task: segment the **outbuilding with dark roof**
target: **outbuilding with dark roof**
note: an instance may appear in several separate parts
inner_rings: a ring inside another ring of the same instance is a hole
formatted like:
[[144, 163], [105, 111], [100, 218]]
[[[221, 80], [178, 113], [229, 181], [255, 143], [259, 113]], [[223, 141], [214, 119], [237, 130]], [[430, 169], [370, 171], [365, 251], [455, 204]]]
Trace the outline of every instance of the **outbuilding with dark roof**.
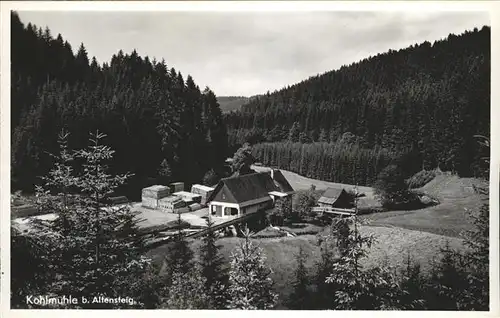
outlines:
[[344, 208], [352, 208], [352, 200], [353, 200], [352, 196], [343, 189], [333, 188], [328, 188], [323, 194], [318, 201], [318, 205], [321, 207]]

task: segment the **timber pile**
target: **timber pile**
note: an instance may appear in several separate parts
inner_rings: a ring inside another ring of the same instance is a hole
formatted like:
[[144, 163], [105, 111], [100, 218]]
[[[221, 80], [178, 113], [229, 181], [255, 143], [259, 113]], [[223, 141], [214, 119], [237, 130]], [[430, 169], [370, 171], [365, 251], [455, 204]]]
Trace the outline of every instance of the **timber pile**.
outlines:
[[156, 209], [159, 205], [159, 200], [166, 197], [170, 194], [170, 190], [169, 187], [164, 186], [160, 185], [153, 185], [142, 190], [142, 206], [148, 208]]
[[198, 194], [201, 196], [201, 202], [200, 200], [201, 205], [205, 205], [207, 203], [208, 199], [212, 194], [214, 190], [214, 188], [198, 184], [194, 184], [191, 189], [191, 193]]

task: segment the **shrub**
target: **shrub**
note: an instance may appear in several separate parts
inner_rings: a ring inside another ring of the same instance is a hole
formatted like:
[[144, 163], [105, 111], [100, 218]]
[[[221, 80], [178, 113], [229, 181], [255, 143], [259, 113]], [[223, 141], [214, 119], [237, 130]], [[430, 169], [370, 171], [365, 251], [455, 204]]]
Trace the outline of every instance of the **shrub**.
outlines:
[[286, 233], [268, 227], [263, 230], [253, 235], [252, 234], [252, 238], [275, 238], [282, 237], [286, 236]]
[[406, 184], [403, 172], [397, 165], [390, 165], [381, 171], [374, 185], [375, 193], [379, 198], [383, 207], [388, 209], [403, 208], [413, 208], [420, 204], [419, 203], [418, 196], [408, 190], [408, 186]]
[[425, 185], [434, 179], [436, 175], [436, 171], [434, 170], [422, 170], [406, 180], [407, 186], [411, 189], [419, 188]]

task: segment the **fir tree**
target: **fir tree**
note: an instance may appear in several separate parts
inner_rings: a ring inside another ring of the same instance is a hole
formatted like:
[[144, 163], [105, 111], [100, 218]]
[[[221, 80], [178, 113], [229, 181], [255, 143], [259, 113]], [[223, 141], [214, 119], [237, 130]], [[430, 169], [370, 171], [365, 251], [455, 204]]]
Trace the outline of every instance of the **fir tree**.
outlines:
[[293, 284], [293, 290], [288, 300], [288, 308], [292, 309], [301, 310], [314, 309], [311, 306], [311, 294], [309, 290], [309, 279], [307, 269], [305, 266], [307, 256], [302, 246], [300, 246], [299, 251], [295, 258], [297, 263], [295, 274], [295, 279], [292, 284]]
[[[228, 275], [223, 257], [220, 253], [221, 246], [217, 244], [217, 235], [214, 231], [210, 230], [207, 234], [203, 239], [202, 245], [200, 248], [200, 258], [201, 274], [205, 281], [204, 290], [210, 301], [211, 306], [215, 309], [221, 309], [226, 308], [228, 295], [226, 293], [228, 282]], [[213, 222], [209, 219], [207, 219], [207, 226], [209, 230], [213, 226]]]
[[201, 274], [199, 269], [196, 265], [188, 272], [184, 273], [180, 271], [176, 271], [173, 273], [172, 282], [168, 288], [168, 293], [162, 303], [161, 307], [167, 309], [173, 310], [174, 309], [208, 309], [210, 300], [206, 294], [206, 292], [203, 287], [205, 279]]
[[244, 241], [231, 256], [231, 267], [229, 275], [229, 286], [228, 293], [231, 297], [228, 304], [228, 309], [271, 309], [275, 307], [277, 302], [277, 295], [273, 290], [273, 283], [270, 276], [271, 270], [266, 266], [264, 257], [260, 248], [252, 243], [248, 229], [246, 229]]
[[[358, 230], [358, 222], [356, 216], [349, 218], [341, 218], [337, 222], [346, 223], [354, 226], [354, 230], [349, 226], [349, 231], [343, 231], [342, 246], [340, 257], [336, 258], [332, 266], [330, 275], [325, 281], [335, 287], [335, 296], [331, 295], [334, 309], [352, 310], [353, 309], [363, 310], [374, 309], [394, 309], [398, 307], [397, 300], [400, 296], [396, 276], [389, 270], [381, 266], [374, 268], [364, 269], [360, 262], [362, 258], [366, 257], [367, 250], [375, 240], [370, 236], [362, 236]], [[334, 240], [338, 241], [339, 239], [334, 236]]]
[[173, 241], [169, 244], [164, 264], [164, 269], [162, 272], [166, 275], [167, 285], [170, 285], [175, 273], [178, 272], [182, 274], [186, 274], [193, 268], [194, 264], [194, 253], [190, 247], [188, 242], [182, 229], [182, 220], [179, 213], [177, 222], [178, 226], [178, 231], [174, 236]]
[[420, 264], [415, 263], [411, 258], [409, 253], [406, 259], [405, 266], [402, 271], [400, 281], [401, 291], [401, 295], [400, 302], [402, 309], [413, 310], [426, 309], [425, 298], [425, 277], [421, 271]]
[[300, 129], [299, 124], [298, 122], [294, 122], [294, 123], [291, 128], [290, 128], [288, 137], [288, 141], [292, 142], [296, 142], [299, 141]]
[[[44, 242], [44, 247], [50, 252], [52, 259], [51, 265], [57, 278], [47, 284], [47, 291], [56, 295], [70, 295], [74, 297], [86, 297], [91, 300], [94, 296], [117, 297], [133, 289], [135, 277], [144, 273], [149, 261], [143, 257], [136, 221], [132, 221], [135, 215], [127, 206], [112, 206], [107, 201], [107, 197], [118, 187], [126, 181], [128, 175], [113, 176], [107, 173], [107, 167], [104, 162], [112, 158], [113, 152], [109, 147], [100, 144], [105, 135], [98, 132], [91, 135], [90, 146], [86, 149], [70, 152], [67, 147], [67, 134], [60, 134], [60, 155], [55, 157], [56, 165], [44, 179], [44, 185], [37, 187], [37, 208], [56, 214], [54, 221], [42, 222], [35, 221], [36, 236]], [[109, 307], [113, 304], [92, 304], [78, 304], [84, 307]], [[70, 164], [75, 160], [82, 163], [75, 174]], [[124, 277], [117, 281], [115, 277]]]

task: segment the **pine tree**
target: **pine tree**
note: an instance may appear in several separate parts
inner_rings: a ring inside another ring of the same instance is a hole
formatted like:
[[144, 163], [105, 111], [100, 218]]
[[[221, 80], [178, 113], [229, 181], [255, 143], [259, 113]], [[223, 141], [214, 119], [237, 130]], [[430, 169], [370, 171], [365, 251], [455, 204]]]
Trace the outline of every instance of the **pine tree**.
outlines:
[[[479, 195], [485, 196], [484, 203], [480, 208], [479, 212], [474, 214], [470, 213], [474, 227], [473, 229], [466, 232], [464, 242], [469, 249], [464, 256], [468, 269], [468, 280], [469, 286], [465, 291], [466, 293], [465, 308], [475, 310], [489, 310], [489, 295], [490, 291], [489, 276], [489, 268], [490, 260], [489, 256], [490, 244], [489, 226], [490, 222], [490, 209], [488, 200], [489, 194], [489, 190], [486, 185], [485, 187], [475, 187], [476, 191]], [[482, 140], [482, 146], [487, 150], [491, 149], [489, 139]], [[487, 166], [489, 163], [489, 156], [481, 158]], [[489, 167], [485, 168], [485, 175], [488, 175]]]
[[164, 264], [164, 268], [163, 272], [166, 277], [167, 285], [170, 285], [175, 273], [178, 272], [182, 274], [186, 274], [193, 268], [194, 264], [194, 253], [190, 247], [188, 242], [182, 229], [182, 220], [179, 213], [177, 223], [178, 231], [174, 236], [173, 241], [167, 246], [168, 248]]
[[297, 263], [297, 266], [295, 272], [295, 279], [293, 283], [293, 290], [288, 300], [288, 309], [304, 310], [313, 309], [311, 306], [311, 294], [309, 290], [309, 279], [307, 270], [305, 264], [307, 256], [302, 246], [300, 246], [299, 251], [295, 258]]
[[312, 300], [312, 307], [315, 309], [333, 309], [332, 295], [334, 295], [336, 287], [335, 285], [327, 282], [327, 278], [331, 275], [333, 264], [335, 260], [335, 244], [330, 235], [323, 236], [319, 234], [317, 243], [320, 249], [320, 256], [315, 265], [315, 271], [313, 277], [313, 281], [315, 288]]
[[300, 127], [298, 122], [294, 122], [291, 128], [290, 128], [288, 137], [288, 141], [293, 142], [297, 142], [299, 141]]
[[322, 128], [319, 135], [318, 140], [320, 142], [328, 142], [328, 135], [326, 130]]
[[203, 287], [205, 279], [201, 274], [199, 268], [195, 265], [189, 272], [183, 273], [180, 271], [176, 271], [173, 273], [172, 282], [168, 288], [168, 293], [161, 305], [162, 308], [171, 310], [178, 309], [208, 309], [210, 300], [206, 294], [206, 292]]
[[229, 286], [228, 293], [231, 297], [228, 304], [228, 309], [244, 309], [248, 310], [253, 309], [273, 309], [276, 305], [278, 296], [273, 290], [273, 282], [270, 276], [271, 270], [266, 266], [264, 257], [260, 248], [252, 243], [250, 237], [250, 232], [246, 228], [244, 241], [231, 256], [231, 267], [229, 275]]
[[[333, 285], [335, 290], [335, 296], [331, 295], [334, 309], [348, 310], [359, 309], [357, 310], [380, 309], [394, 309], [398, 307], [397, 301], [400, 297], [399, 288], [396, 283], [396, 277], [390, 270], [381, 266], [374, 268], [364, 269], [360, 262], [367, 254], [367, 248], [369, 248], [375, 239], [371, 236], [362, 236], [358, 230], [358, 221], [356, 216], [348, 218], [341, 218], [337, 222], [349, 224], [349, 230], [335, 235], [336, 231], [332, 231], [334, 241], [343, 241], [340, 257], [333, 262], [330, 275], [326, 280], [326, 282]], [[341, 227], [347, 229], [347, 227], [336, 225], [337, 228]], [[353, 230], [350, 225], [354, 226]], [[343, 238], [339, 237], [342, 234]]]
[[[217, 234], [213, 231], [209, 230], [207, 234], [203, 239], [203, 243], [200, 249], [200, 258], [201, 274], [205, 281], [204, 287], [204, 291], [210, 301], [210, 304], [213, 309], [222, 309], [226, 308], [228, 295], [226, 293], [228, 282], [228, 274], [225, 265], [224, 257], [220, 253], [221, 246], [217, 244]], [[214, 223], [209, 219], [207, 219], [207, 228], [210, 230]]]
[[423, 275], [421, 271], [420, 264], [414, 262], [411, 258], [409, 253], [405, 263], [406, 267], [402, 271], [400, 281], [399, 283], [401, 287], [401, 295], [400, 302], [402, 309], [413, 310], [426, 309], [425, 298], [425, 294], [426, 292], [424, 288], [426, 283]]
[[[49, 250], [52, 257], [51, 265], [57, 278], [47, 285], [47, 291], [58, 296], [67, 295], [91, 299], [96, 296], [117, 297], [133, 289], [135, 280], [133, 278], [144, 273], [149, 261], [143, 257], [135, 216], [128, 206], [112, 206], [107, 201], [107, 197], [118, 187], [126, 181], [128, 175], [113, 176], [107, 173], [107, 167], [104, 162], [112, 158], [113, 151], [99, 142], [106, 136], [98, 132], [90, 136], [90, 147], [70, 153], [67, 147], [67, 134], [60, 134], [60, 155], [53, 157], [57, 160], [55, 166], [44, 180], [44, 185], [37, 187], [37, 204], [38, 208], [55, 214], [56, 218], [52, 221], [44, 222], [35, 222], [36, 236], [44, 242], [44, 247]], [[94, 304], [90, 303], [79, 306], [96, 308], [113, 306], [113, 304]], [[82, 163], [76, 174], [70, 165], [75, 160]], [[115, 277], [124, 278], [117, 281]]]
[[51, 254], [37, 238], [27, 233], [22, 233], [15, 225], [11, 225], [11, 279], [10, 283], [11, 289], [11, 307], [14, 309], [30, 309], [30, 305], [26, 303], [26, 297], [34, 295], [40, 295], [47, 292], [46, 286], [52, 282], [56, 277], [50, 267]]

